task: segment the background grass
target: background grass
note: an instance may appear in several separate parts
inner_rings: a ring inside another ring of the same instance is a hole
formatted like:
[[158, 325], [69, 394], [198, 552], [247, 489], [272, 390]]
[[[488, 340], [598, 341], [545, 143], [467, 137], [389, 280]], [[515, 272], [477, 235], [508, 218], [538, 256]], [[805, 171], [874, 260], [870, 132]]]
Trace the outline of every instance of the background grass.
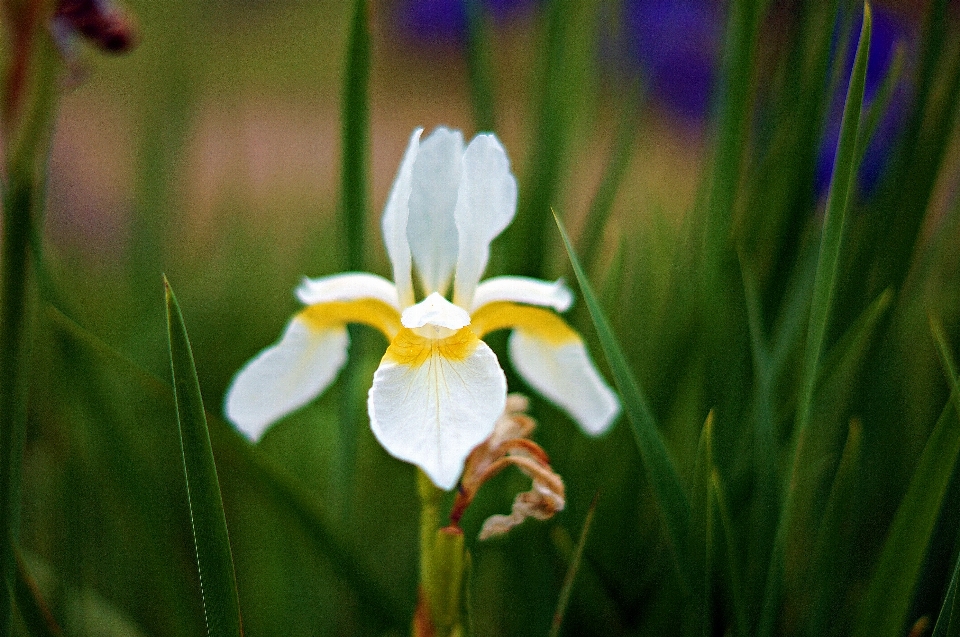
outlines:
[[[405, 25], [402, 3], [316, 2], [177, 1], [126, 4], [140, 24], [141, 45], [129, 56], [109, 60], [84, 47], [60, 98], [45, 201], [33, 204], [32, 276], [6, 269], [5, 291], [15, 276], [35, 296], [28, 364], [16, 367], [29, 383], [23, 460], [12, 442], [3, 455], [23, 473], [18, 536], [4, 551], [16, 607], [13, 635], [203, 635], [204, 619], [169, 367], [161, 270], [175, 283], [193, 351], [222, 496], [245, 635], [404, 634], [416, 601], [418, 508], [414, 468], [387, 456], [370, 434], [362, 401], [385, 342], [361, 327], [351, 377], [273, 428], [252, 447], [222, 419], [221, 397], [235, 370], [275, 338], [297, 306], [291, 291], [301, 277], [341, 272], [347, 263], [389, 274], [378, 231], [379, 212], [413, 126], [454, 125], [469, 134], [495, 125], [521, 182], [519, 218], [495, 246], [490, 272], [574, 277], [550, 208], [568, 228], [609, 331], [600, 337], [619, 352], [609, 368], [582, 295], [568, 317], [583, 334], [608, 378], [627, 379], [643, 392], [623, 399], [645, 415], [589, 440], [561, 413], [532, 394], [537, 439], [567, 484], [568, 508], [548, 523], [525, 523], [500, 541], [475, 541], [482, 519], [507, 509], [526, 479], [508, 472], [491, 481], [462, 521], [472, 558], [472, 619], [478, 636], [547, 634], [572, 560], [579, 560], [561, 634], [904, 634], [922, 616], [936, 622], [957, 562], [960, 492], [954, 469], [960, 422], [951, 400], [960, 330], [960, 216], [957, 129], [960, 58], [958, 15], [946, 0], [874, 8], [907, 25], [900, 82], [887, 100], [867, 98], [859, 134], [836, 166], [856, 177], [860, 156], [873, 157], [865, 133], [888, 111], [898, 118], [875, 186], [852, 177], [845, 222], [839, 229], [816, 175], [821, 144], [847, 91], [863, 8], [856, 3], [740, 0], [722, 5], [721, 46], [702, 43], [717, 63], [708, 116], [694, 121], [669, 113], [650, 74], [632, 75], [619, 46], [631, 23], [631, 3], [547, 0], [502, 18], [471, 2], [472, 39], [421, 34]], [[825, 222], [837, 273], [826, 312], [817, 273]], [[363, 33], [369, 17], [369, 94], [364, 99], [362, 45], [347, 62], [351, 31]], [[349, 235], [339, 214], [348, 201], [360, 222]], [[655, 463], [636, 440], [663, 441]], [[588, 514], [593, 516], [582, 557], [576, 544]], [[7, 159], [5, 214], [16, 182]], [[5, 238], [18, 229], [5, 215]]]

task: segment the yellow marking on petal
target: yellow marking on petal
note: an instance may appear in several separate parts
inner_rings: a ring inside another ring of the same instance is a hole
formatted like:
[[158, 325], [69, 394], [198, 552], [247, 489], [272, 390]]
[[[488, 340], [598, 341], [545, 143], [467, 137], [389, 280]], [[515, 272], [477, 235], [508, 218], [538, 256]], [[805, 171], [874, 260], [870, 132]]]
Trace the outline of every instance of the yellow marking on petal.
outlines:
[[312, 304], [300, 312], [299, 316], [313, 328], [321, 331], [349, 323], [361, 323], [380, 330], [391, 341], [403, 328], [400, 322], [400, 315], [397, 310], [385, 302], [375, 299], [366, 298], [349, 301], [341, 301]]
[[501, 329], [520, 329], [529, 334], [556, 346], [581, 340], [579, 335], [560, 317], [553, 312], [542, 308], [501, 301], [489, 303], [480, 307], [472, 316], [470, 325], [479, 337]]
[[439, 356], [449, 361], [462, 361], [469, 357], [476, 349], [480, 342], [479, 338], [469, 326], [461, 329], [446, 338], [434, 339], [424, 337], [407, 328], [402, 328], [393, 339], [384, 356], [385, 359], [389, 359], [397, 363], [413, 367], [418, 367], [434, 357]]

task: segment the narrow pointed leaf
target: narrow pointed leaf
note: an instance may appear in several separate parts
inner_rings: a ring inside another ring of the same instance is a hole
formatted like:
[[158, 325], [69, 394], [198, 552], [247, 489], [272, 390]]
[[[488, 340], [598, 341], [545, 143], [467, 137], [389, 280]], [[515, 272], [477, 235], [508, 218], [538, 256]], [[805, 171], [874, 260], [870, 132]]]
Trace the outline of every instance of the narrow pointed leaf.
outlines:
[[561, 221], [555, 216], [556, 222], [599, 338], [600, 343], [610, 367], [623, 402], [623, 406], [657, 502], [663, 517], [667, 533], [682, 580], [688, 585], [691, 581], [686, 553], [690, 524], [690, 504], [673, 461], [670, 456], [646, 397], [629, 366], [607, 318], [599, 304]]
[[467, 35], [467, 62], [474, 122], [477, 132], [494, 131], [496, 122], [491, 65], [491, 52], [488, 44], [492, 41], [487, 35], [487, 27], [481, 0], [463, 0], [466, 8], [468, 30]]
[[[845, 103], [839, 139], [827, 201], [810, 311], [800, 393], [794, 425], [790, 475], [796, 472], [797, 449], [809, 422], [824, 343], [830, 319], [835, 290], [846, 216], [857, 168], [857, 147], [860, 116], [864, 93], [871, 35], [872, 15], [869, 3], [865, 4], [861, 32]], [[793, 497], [795, 490], [787, 490], [778, 526], [768, 572], [766, 589], [758, 634], [764, 637], [773, 633], [781, 596], [784, 557], [788, 532], [795, 502]]]
[[572, 591], [574, 582], [579, 569], [586, 542], [596, 509], [599, 493], [597, 493], [592, 500], [585, 517], [581, 533], [568, 567], [558, 600], [552, 621], [550, 633], [550, 637], [558, 637]]
[[214, 458], [210, 441], [204, 409], [190, 345], [179, 306], [168, 282], [164, 279], [165, 286], [171, 365], [186, 483], [208, 637], [240, 637], [242, 633], [240, 613], [232, 556]]
[[951, 395], [927, 441], [905, 495], [895, 515], [866, 593], [861, 601], [853, 635], [857, 637], [891, 637], [902, 634], [906, 623], [913, 591], [918, 580], [929, 541], [940, 512], [941, 504], [960, 452], [960, 426], [958, 406], [960, 402], [960, 381], [956, 374], [956, 367], [939, 326], [931, 320], [931, 326], [945, 365], [950, 375]]

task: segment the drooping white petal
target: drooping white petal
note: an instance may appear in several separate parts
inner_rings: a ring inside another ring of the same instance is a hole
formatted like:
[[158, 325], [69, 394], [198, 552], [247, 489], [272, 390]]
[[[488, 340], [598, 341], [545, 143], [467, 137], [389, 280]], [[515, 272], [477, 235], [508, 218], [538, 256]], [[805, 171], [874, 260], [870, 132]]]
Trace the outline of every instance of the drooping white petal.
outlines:
[[461, 132], [439, 127], [421, 143], [413, 169], [413, 179], [409, 202], [409, 216], [407, 224], [407, 235], [415, 268], [419, 275], [425, 293], [437, 292], [446, 293], [457, 259], [458, 247], [457, 230], [454, 220], [463, 151], [463, 140]]
[[409, 211], [409, 203], [413, 182], [413, 171], [419, 148], [419, 139], [423, 129], [418, 127], [411, 136], [407, 149], [388, 197], [381, 223], [386, 249], [393, 268], [393, 276], [401, 307], [406, 307], [414, 303], [414, 295], [412, 281], [410, 248], [407, 236], [407, 230]]
[[450, 360], [435, 352], [419, 365], [410, 365], [395, 361], [386, 355], [375, 373], [368, 399], [368, 408], [373, 432], [378, 440], [391, 455], [419, 466], [439, 488], [449, 490], [455, 486], [463, 470], [465, 459], [474, 448], [490, 435], [498, 418], [503, 413], [506, 397], [506, 381], [495, 355], [487, 345], [479, 340], [476, 347], [465, 359]]
[[478, 285], [474, 294], [472, 305], [470, 309], [471, 313], [487, 303], [505, 301], [550, 307], [559, 312], [563, 312], [570, 308], [573, 301], [573, 294], [562, 279], [552, 282], [544, 281], [527, 277], [515, 276], [500, 276], [485, 280]]
[[437, 293], [433, 293], [419, 303], [405, 310], [401, 316], [401, 322], [404, 327], [414, 329], [430, 325], [442, 327], [451, 330], [457, 330], [470, 324], [470, 318], [466, 311], [448, 301]]
[[454, 302], [462, 307], [472, 307], [474, 292], [488, 262], [490, 242], [508, 226], [516, 213], [517, 191], [516, 181], [510, 170], [509, 159], [497, 138], [489, 134], [475, 136], [464, 152], [462, 175], [454, 214], [458, 233], [458, 254], [454, 290]]
[[379, 300], [399, 310], [399, 301], [396, 288], [393, 283], [382, 277], [374, 274], [353, 272], [312, 279], [304, 277], [296, 292], [298, 299], [306, 305], [339, 301], [349, 301], [365, 298], [370, 298]]
[[301, 318], [295, 317], [288, 325], [279, 341], [263, 351], [243, 367], [234, 378], [225, 397], [225, 414], [250, 440], [257, 441], [268, 426], [280, 418], [304, 405], [318, 395], [331, 383], [345, 362], [348, 342], [346, 330], [341, 327], [322, 330], [313, 329]]
[[512, 364], [526, 381], [546, 397], [569, 413], [585, 432], [592, 435], [597, 435], [606, 431], [620, 412], [620, 405], [616, 396], [595, 368], [582, 341], [577, 339], [557, 344], [534, 336], [522, 330], [514, 330], [507, 343]]

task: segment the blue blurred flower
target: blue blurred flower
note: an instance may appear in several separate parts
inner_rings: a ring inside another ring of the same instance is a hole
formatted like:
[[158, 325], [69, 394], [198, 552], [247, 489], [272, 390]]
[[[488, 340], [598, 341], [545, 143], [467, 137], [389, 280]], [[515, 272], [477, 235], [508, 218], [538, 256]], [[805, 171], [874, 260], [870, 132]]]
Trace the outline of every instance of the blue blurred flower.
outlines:
[[711, 90], [715, 80], [719, 46], [722, 35], [723, 15], [719, 4], [710, 0], [625, 0], [623, 6], [623, 37], [627, 64], [637, 66], [644, 76], [652, 97], [670, 110], [686, 117], [704, 119], [709, 111]]
[[[401, 32], [411, 39], [428, 42], [464, 42], [467, 31], [467, 0], [398, 0], [395, 9], [396, 21]], [[524, 10], [537, 4], [537, 0], [476, 0], [486, 14], [501, 22], [516, 16]]]
[[[873, 8], [873, 20], [865, 86], [863, 119], [871, 106], [892, 65], [898, 44], [903, 44], [905, 54], [909, 57], [916, 39], [914, 25], [898, 14], [878, 6]], [[909, 83], [901, 77], [884, 114], [868, 147], [858, 174], [858, 185], [861, 193], [867, 197], [874, 191], [893, 149], [894, 144], [908, 112], [911, 95]], [[852, 70], [854, 53], [862, 22], [862, 15], [850, 32], [849, 55], [834, 97], [826, 129], [819, 153], [815, 178], [815, 187], [818, 196], [824, 196], [829, 186], [839, 137], [844, 101]], [[834, 56], [839, 51], [835, 43]]]

